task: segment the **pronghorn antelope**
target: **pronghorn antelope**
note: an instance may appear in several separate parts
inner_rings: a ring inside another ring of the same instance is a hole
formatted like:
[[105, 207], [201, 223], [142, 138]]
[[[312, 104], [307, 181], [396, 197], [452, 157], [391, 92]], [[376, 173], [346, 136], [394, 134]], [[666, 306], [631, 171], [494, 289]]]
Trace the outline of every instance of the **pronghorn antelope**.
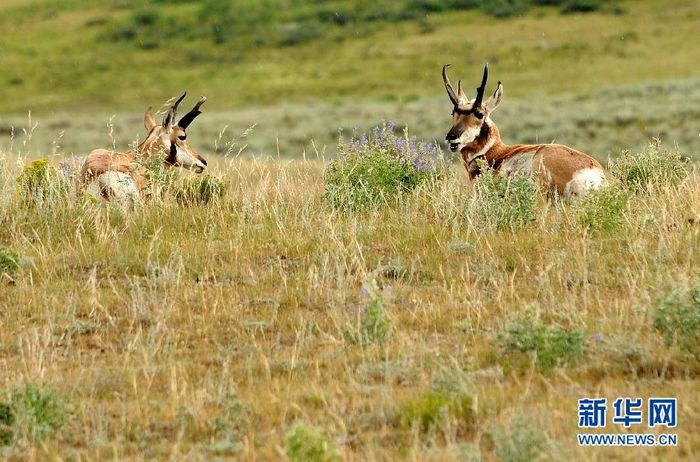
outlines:
[[78, 177], [78, 191], [86, 190], [94, 196], [119, 199], [137, 201], [146, 186], [145, 169], [140, 161], [166, 153], [164, 161], [165, 166], [178, 166], [201, 173], [207, 168], [207, 163], [187, 141], [186, 129], [200, 113], [199, 109], [206, 100], [203, 96], [189, 113], [185, 114], [176, 124], [177, 108], [186, 95], [186, 91], [169, 109], [160, 125], [155, 122], [152, 106], [145, 111], [144, 124], [148, 133], [145, 139], [135, 148], [126, 152], [119, 152], [103, 149], [94, 150], [88, 154]]
[[523, 145], [525, 144], [507, 145], [503, 143], [498, 129], [490, 116], [500, 103], [503, 96], [503, 86], [499, 80], [496, 90], [487, 100], [483, 101], [485, 88], [488, 77], [488, 66], [485, 66], [481, 84], [477, 89], [477, 94], [474, 100], [470, 101], [463, 91], [460, 80], [457, 93], [452, 86], [446, 72], [448, 65], [443, 66], [442, 73], [443, 81], [449, 97], [454, 107], [452, 113], [454, 125], [447, 134], [446, 139], [452, 152], [460, 151], [465, 166], [472, 180], [481, 173], [478, 160], [482, 159], [498, 176], [509, 177], [518, 174], [524, 174], [532, 178], [546, 192], [551, 196], [558, 196], [567, 198], [585, 195], [587, 190], [601, 188], [605, 179], [603, 168], [593, 157], [563, 145], [551, 144]]

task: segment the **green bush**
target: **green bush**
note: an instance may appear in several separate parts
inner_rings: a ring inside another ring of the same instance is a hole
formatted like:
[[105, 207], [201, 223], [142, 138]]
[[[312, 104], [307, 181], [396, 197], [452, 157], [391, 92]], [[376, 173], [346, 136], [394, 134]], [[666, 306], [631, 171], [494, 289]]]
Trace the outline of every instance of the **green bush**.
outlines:
[[624, 152], [620, 157], [611, 163], [609, 169], [612, 175], [621, 183], [622, 187], [634, 193], [644, 193], [654, 191], [666, 186], [675, 187], [687, 177], [690, 171], [689, 161], [681, 157], [679, 152], [675, 150], [662, 149], [658, 141], [650, 144], [644, 152], [637, 154], [633, 154], [628, 151]]
[[692, 355], [696, 358], [700, 358], [700, 284], [690, 288], [677, 289], [658, 301], [656, 309], [653, 315], [653, 327], [660, 332], [668, 346], [675, 345], [683, 352]]
[[579, 214], [579, 223], [585, 228], [594, 232], [610, 232], [618, 229], [623, 225], [624, 211], [630, 197], [628, 192], [617, 187], [609, 186], [596, 190], [590, 190], [584, 198], [575, 206]]
[[16, 389], [6, 394], [8, 398], [6, 402], [0, 402], [0, 444], [10, 444], [14, 441], [25, 439], [33, 443], [42, 441], [51, 436], [57, 431], [61, 429], [66, 419], [66, 414], [62, 401], [53, 389], [45, 387], [30, 386]]
[[342, 460], [342, 456], [339, 450], [322, 429], [304, 424], [305, 423], [299, 423], [284, 436], [286, 454], [290, 462], [333, 462]]
[[535, 220], [538, 206], [538, 194], [536, 186], [528, 176], [520, 175], [513, 178], [505, 178], [498, 176], [491, 169], [487, 169], [475, 180], [475, 194], [467, 209], [467, 215], [474, 226], [503, 230], [504, 229], [511, 230], [525, 226]]
[[541, 372], [549, 372], [556, 366], [563, 366], [572, 365], [583, 354], [584, 342], [584, 333], [579, 330], [568, 331], [560, 328], [547, 325], [528, 319], [527, 320], [511, 324], [506, 330], [498, 335], [498, 340], [502, 349], [506, 354], [516, 352], [532, 354], [536, 355], [536, 367]]
[[447, 176], [447, 170], [442, 154], [436, 146], [420, 142], [404, 133], [400, 136], [395, 133], [395, 123], [388, 122], [374, 128], [370, 133], [355, 137], [346, 143], [341, 140], [338, 147], [338, 156], [329, 162], [324, 175], [325, 185], [324, 198], [335, 208], [348, 210], [377, 207], [384, 204], [393, 202], [422, 183]]
[[6, 247], [0, 246], [0, 274], [7, 274], [12, 275], [18, 270], [19, 266], [19, 257], [18, 253]]

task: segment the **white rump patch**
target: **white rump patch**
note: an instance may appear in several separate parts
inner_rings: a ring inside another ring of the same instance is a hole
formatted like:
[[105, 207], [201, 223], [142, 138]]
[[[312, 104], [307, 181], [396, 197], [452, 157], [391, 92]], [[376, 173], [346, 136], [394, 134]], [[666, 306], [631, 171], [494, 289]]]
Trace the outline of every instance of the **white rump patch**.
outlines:
[[600, 169], [596, 168], [587, 168], [585, 169], [581, 169], [575, 172], [571, 180], [565, 185], [564, 198], [581, 197], [585, 196], [588, 190], [593, 189], [598, 189], [603, 186], [605, 179], [604, 172]]
[[109, 171], [100, 175], [86, 187], [86, 192], [98, 198], [104, 197], [103, 191], [111, 199], [121, 202], [127, 202], [135, 203], [139, 201], [140, 195], [139, 189], [135, 180], [129, 175], [123, 172]]

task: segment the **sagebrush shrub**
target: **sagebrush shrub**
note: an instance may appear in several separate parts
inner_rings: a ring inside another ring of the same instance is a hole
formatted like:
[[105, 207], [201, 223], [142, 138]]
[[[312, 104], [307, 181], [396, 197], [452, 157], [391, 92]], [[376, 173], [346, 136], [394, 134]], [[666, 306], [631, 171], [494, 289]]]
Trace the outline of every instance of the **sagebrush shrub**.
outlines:
[[658, 301], [656, 309], [653, 315], [653, 324], [655, 329], [660, 332], [668, 346], [677, 345], [680, 350], [700, 359], [700, 283], [693, 287], [676, 289]]
[[539, 460], [547, 448], [547, 440], [546, 436], [527, 416], [519, 414], [512, 418], [507, 426], [499, 426], [493, 432], [493, 438], [495, 445], [495, 453], [499, 460], [507, 462], [529, 462], [535, 460]]
[[522, 227], [534, 221], [536, 217], [539, 198], [536, 186], [528, 176], [520, 175], [510, 178], [499, 177], [490, 169], [486, 169], [475, 181], [475, 193], [466, 210], [468, 216], [474, 226], [503, 230], [511, 230]]
[[584, 333], [579, 330], [566, 330], [528, 319], [523, 321], [513, 323], [507, 327], [505, 331], [498, 335], [498, 340], [505, 353], [516, 352], [536, 354], [536, 368], [542, 372], [548, 372], [556, 366], [564, 366], [573, 364], [583, 353], [584, 345]]
[[607, 186], [596, 190], [589, 190], [584, 198], [575, 205], [578, 214], [580, 225], [589, 230], [596, 232], [608, 232], [616, 230], [622, 226], [624, 217], [624, 211], [631, 195], [625, 190], [615, 186]]
[[329, 162], [324, 175], [325, 184], [324, 197], [335, 208], [346, 209], [370, 208], [393, 202], [402, 194], [412, 190], [424, 182], [441, 178], [447, 175], [447, 170], [442, 154], [437, 146], [420, 142], [415, 138], [409, 138], [405, 131], [401, 136], [394, 133], [395, 125], [390, 121], [358, 137], [354, 136], [349, 142], [339, 141], [337, 157]]
[[659, 142], [652, 142], [645, 151], [636, 154], [626, 151], [618, 158], [610, 163], [609, 171], [620, 183], [623, 188], [634, 193], [642, 193], [654, 191], [666, 186], [675, 187], [688, 176], [690, 169], [690, 164], [688, 160], [682, 158], [678, 151], [662, 148]]
[[285, 435], [284, 439], [285, 443], [285, 451], [288, 459], [292, 462], [333, 462], [340, 461], [342, 458], [340, 451], [321, 428], [310, 426], [303, 423], [299, 423]]
[[22, 171], [16, 180], [17, 186], [17, 193], [24, 202], [29, 205], [41, 205], [47, 200], [51, 193], [52, 182], [56, 176], [56, 169], [45, 159], [38, 159], [33, 161], [28, 165], [24, 167]]

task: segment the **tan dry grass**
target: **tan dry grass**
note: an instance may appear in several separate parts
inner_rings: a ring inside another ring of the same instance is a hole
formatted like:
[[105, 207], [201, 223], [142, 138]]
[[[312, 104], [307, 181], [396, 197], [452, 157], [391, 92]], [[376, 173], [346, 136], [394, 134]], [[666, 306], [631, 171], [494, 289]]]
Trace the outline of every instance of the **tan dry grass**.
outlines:
[[[0, 292], [0, 391], [28, 384], [51, 384], [65, 401], [70, 417], [63, 430], [42, 444], [17, 443], [0, 451], [9, 459], [165, 459], [207, 460], [216, 456], [248, 460], [272, 460], [281, 458], [284, 433], [300, 420], [324, 428], [349, 460], [457, 460], [467, 441], [488, 460], [495, 458], [494, 434], [522, 414], [544, 438], [547, 459], [696, 459], [700, 450], [697, 406], [698, 362], [684, 360], [651, 329], [654, 300], [674, 286], [697, 282], [700, 275], [700, 188], [696, 174], [678, 187], [634, 198], [626, 210], [624, 228], [617, 233], [594, 237], [576, 225], [572, 209], [546, 206], [531, 226], [513, 233], [475, 230], [457, 214], [472, 192], [461, 172], [435, 187], [418, 191], [402, 204], [372, 212], [339, 215], [320, 201], [323, 165], [314, 161], [282, 161], [271, 159], [213, 161], [212, 170], [222, 175], [230, 187], [228, 197], [213, 206], [184, 208], [167, 198], [130, 214], [105, 204], [65, 202], [40, 210], [23, 207], [12, 193], [15, 158], [4, 157], [0, 243], [21, 253], [21, 268]], [[576, 445], [576, 400], [585, 396], [674, 396], [679, 400], [678, 448], [582, 449]], [[543, 375], [530, 366], [530, 358], [501, 357], [495, 335], [524, 313], [548, 323], [586, 332], [586, 354], [575, 366]], [[395, 417], [403, 404], [426, 392], [437, 378], [465, 388], [477, 399], [474, 427], [464, 428], [453, 417], [429, 435], [399, 427]], [[386, 343], [357, 344], [349, 341], [346, 332], [356, 329], [366, 302], [359, 289], [372, 278], [386, 290], [385, 309], [393, 324], [393, 334]], [[389, 262], [407, 269], [400, 278], [384, 269]], [[602, 343], [590, 340], [595, 333], [603, 333]], [[238, 402], [246, 411], [231, 412]]]

